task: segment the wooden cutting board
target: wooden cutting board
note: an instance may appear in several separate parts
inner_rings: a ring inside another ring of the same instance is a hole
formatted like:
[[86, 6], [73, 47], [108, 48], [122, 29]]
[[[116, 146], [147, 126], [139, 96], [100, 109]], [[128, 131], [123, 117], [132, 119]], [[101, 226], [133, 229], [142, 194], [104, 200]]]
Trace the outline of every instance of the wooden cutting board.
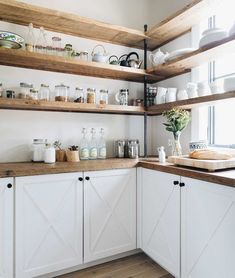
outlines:
[[183, 166], [193, 167], [203, 169], [205, 169], [209, 171], [213, 171], [220, 170], [224, 169], [235, 168], [235, 158], [234, 158], [227, 160], [208, 160], [192, 159], [187, 156], [181, 156], [179, 157], [175, 156], [172, 156], [168, 157], [168, 162], [178, 165]]

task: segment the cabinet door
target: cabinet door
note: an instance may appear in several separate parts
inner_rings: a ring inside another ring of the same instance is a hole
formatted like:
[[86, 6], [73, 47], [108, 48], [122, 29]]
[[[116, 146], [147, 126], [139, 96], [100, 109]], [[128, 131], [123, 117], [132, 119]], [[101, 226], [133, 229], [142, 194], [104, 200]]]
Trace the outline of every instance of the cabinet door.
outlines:
[[232, 188], [220, 185], [187, 178], [181, 178], [186, 185], [182, 190], [182, 278], [206, 278], [210, 277], [217, 278], [235, 278], [235, 213], [235, 188]]
[[82, 174], [77, 173], [75, 174], [61, 174], [38, 176], [24, 177], [16, 178], [16, 277], [24, 278], [37, 276], [70, 267], [78, 265], [82, 263], [82, 236], [83, 202], [82, 193], [83, 183], [77, 180]]
[[142, 210], [142, 232], [141, 230], [142, 238], [142, 249], [147, 254], [155, 261], [162, 266], [176, 277], [179, 277], [180, 269], [180, 189], [179, 185], [174, 185], [172, 181], [179, 181], [179, 176], [174, 175], [153, 170], [143, 169], [141, 177], [142, 181], [142, 198], [141, 202]]
[[0, 181], [0, 278], [13, 278], [13, 261], [14, 263], [13, 256], [13, 217], [13, 179], [11, 178], [2, 178]]
[[88, 262], [120, 253], [131, 250], [136, 248], [136, 169], [125, 169], [123, 170], [114, 170], [90, 172], [85, 173], [84, 176], [91, 179], [84, 181], [84, 219], [85, 223], [84, 230], [84, 258], [85, 262]]

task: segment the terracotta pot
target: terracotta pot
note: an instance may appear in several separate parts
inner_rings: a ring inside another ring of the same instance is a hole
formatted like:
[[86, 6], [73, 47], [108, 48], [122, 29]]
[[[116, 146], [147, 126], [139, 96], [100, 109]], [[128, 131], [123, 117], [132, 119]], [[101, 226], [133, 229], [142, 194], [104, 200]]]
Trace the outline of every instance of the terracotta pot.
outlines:
[[68, 162], [78, 162], [80, 161], [79, 156], [79, 152], [77, 151], [66, 150], [66, 157]]
[[66, 154], [65, 150], [56, 150], [56, 161], [58, 162], [62, 162], [66, 161]]

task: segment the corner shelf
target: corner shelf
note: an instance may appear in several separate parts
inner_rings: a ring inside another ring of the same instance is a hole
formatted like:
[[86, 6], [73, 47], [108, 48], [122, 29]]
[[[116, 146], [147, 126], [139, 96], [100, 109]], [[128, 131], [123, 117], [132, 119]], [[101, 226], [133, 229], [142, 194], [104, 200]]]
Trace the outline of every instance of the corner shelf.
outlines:
[[216, 0], [193, 0], [192, 2], [182, 9], [178, 11], [158, 24], [152, 27], [145, 35], [149, 37], [148, 42], [148, 47], [150, 50], [154, 50], [167, 43], [190, 31], [193, 26], [200, 23], [204, 19], [212, 15], [218, 5], [220, 1]]
[[22, 25], [28, 25], [31, 21], [36, 28], [42, 26], [47, 30], [95, 40], [117, 44], [129, 47], [138, 48], [143, 49], [144, 45], [143, 42], [146, 37], [144, 32], [124, 27], [101, 22], [73, 14], [37, 6], [13, 0], [0, 0], [0, 20]]
[[157, 76], [156, 78], [160, 81], [189, 72], [193, 68], [199, 66], [204, 63], [214, 60], [219, 57], [221, 57], [235, 53], [235, 35], [234, 35], [217, 42], [215, 42], [200, 48], [190, 53], [184, 55], [171, 61], [165, 63], [155, 67], [147, 70], [147, 73], [152, 74], [156, 74]]
[[145, 111], [144, 107], [134, 106], [107, 105], [92, 104], [82, 103], [66, 102], [44, 101], [32, 100], [14, 99], [0, 98], [0, 109], [17, 110], [41, 111], [67, 112], [86, 113], [97, 113], [112, 114], [116, 114], [143, 115]]
[[119, 66], [117, 65], [112, 65], [104, 63], [90, 62], [83, 61], [79, 60], [42, 54], [33, 52], [29, 52], [24, 50], [20, 50], [8, 49], [0, 48], [0, 65], [4, 65], [9, 66], [18, 67], [48, 71], [59, 72], [63, 73], [80, 75], [103, 78], [124, 80], [128, 81], [139, 82], [144, 82], [144, 76], [151, 82], [155, 82], [159, 79], [156, 75], [147, 74], [145, 70]]
[[223, 93], [219, 94], [216, 94], [200, 97], [184, 100], [162, 104], [155, 105], [150, 107], [146, 110], [149, 115], [160, 115], [165, 111], [169, 110], [175, 107], [180, 107], [180, 108], [188, 110], [193, 108], [194, 107], [202, 105], [210, 105], [215, 102], [218, 101], [224, 101], [230, 99], [235, 98], [235, 91], [232, 91]]

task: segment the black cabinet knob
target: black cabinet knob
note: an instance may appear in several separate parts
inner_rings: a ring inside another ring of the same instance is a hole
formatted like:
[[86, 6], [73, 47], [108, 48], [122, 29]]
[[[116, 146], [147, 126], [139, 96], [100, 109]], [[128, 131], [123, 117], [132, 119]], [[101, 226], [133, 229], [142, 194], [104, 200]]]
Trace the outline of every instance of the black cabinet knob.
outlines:
[[179, 187], [184, 187], [185, 185], [186, 184], [181, 182], [179, 185], [181, 186]]
[[8, 189], [9, 188], [12, 188], [12, 184], [8, 183], [10, 184], [7, 184]]
[[86, 176], [85, 178], [88, 182], [90, 179], [90, 177]]
[[179, 181], [174, 181], [173, 184], [175, 185], [179, 185]]
[[81, 177], [78, 178], [79, 181], [83, 181], [83, 178]]

